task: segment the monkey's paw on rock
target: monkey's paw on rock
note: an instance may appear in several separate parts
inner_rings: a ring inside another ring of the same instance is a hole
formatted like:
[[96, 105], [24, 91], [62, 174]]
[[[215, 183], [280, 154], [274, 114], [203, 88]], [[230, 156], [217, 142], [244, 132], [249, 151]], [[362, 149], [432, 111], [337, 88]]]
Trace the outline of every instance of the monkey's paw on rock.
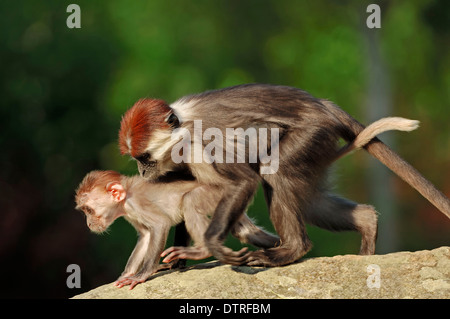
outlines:
[[173, 270], [159, 272], [143, 283], [138, 285], [132, 290], [115, 287], [113, 282], [73, 297], [77, 299], [100, 298], [141, 298], [145, 299], [162, 298], [235, 298], [241, 299], [266, 298], [450, 298], [450, 247], [441, 247], [430, 251], [401, 252], [382, 255], [362, 256], [350, 255], [304, 259], [299, 262], [287, 266], [270, 268], [222, 265], [218, 262], [211, 262], [194, 266], [181, 271]]

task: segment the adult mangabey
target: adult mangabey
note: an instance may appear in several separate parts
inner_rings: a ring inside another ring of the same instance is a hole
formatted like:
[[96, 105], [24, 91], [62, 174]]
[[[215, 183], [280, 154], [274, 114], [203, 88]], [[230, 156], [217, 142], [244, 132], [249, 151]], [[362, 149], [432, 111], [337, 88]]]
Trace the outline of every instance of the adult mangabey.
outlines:
[[[330, 101], [315, 98], [302, 90], [290, 87], [256, 84], [247, 84], [184, 97], [170, 105], [159, 99], [141, 99], [123, 116], [119, 136], [119, 145], [122, 154], [128, 154], [135, 158], [141, 175], [150, 180], [185, 165], [200, 183], [219, 186], [223, 191], [223, 197], [219, 202], [205, 236], [206, 246], [215, 257], [226, 263], [275, 266], [290, 263], [302, 257], [311, 247], [304, 223], [308, 222], [332, 230], [359, 230], [363, 236], [361, 254], [374, 254], [376, 230], [376, 213], [370, 206], [358, 204], [329, 193], [325, 186], [327, 168], [338, 158], [351, 150], [365, 127]], [[272, 222], [281, 240], [280, 246], [252, 252], [231, 252], [223, 246], [224, 238], [246, 209], [260, 181], [263, 187]], [[450, 218], [450, 200], [414, 169], [378, 139], [369, 134], [370, 138], [360, 145], [413, 187]], [[266, 135], [258, 146], [257, 152], [264, 155], [256, 161], [248, 160], [255, 152], [251, 143], [246, 143], [250, 134], [238, 140], [237, 148], [245, 145], [245, 154], [233, 162], [235, 155], [227, 156], [236, 148], [227, 146], [237, 140], [224, 135], [229, 131], [241, 129], [245, 133], [261, 129], [271, 130], [270, 138]], [[278, 155], [274, 170], [269, 170], [267, 160], [274, 154]], [[341, 149], [336, 145], [340, 137], [350, 144]], [[186, 131], [193, 139], [185, 140]], [[202, 150], [204, 155], [209, 152], [209, 157], [202, 158]], [[194, 155], [184, 154], [194, 150]]]
[[[116, 282], [116, 286], [130, 285], [130, 290], [137, 284], [144, 281], [155, 272], [160, 269], [170, 268], [170, 265], [159, 265], [160, 255], [166, 256], [163, 262], [170, 262], [178, 258], [201, 259], [211, 256], [204, 243], [204, 234], [210, 221], [209, 217], [214, 211], [219, 201], [222, 197], [222, 191], [217, 187], [206, 185], [202, 185], [195, 181], [184, 180], [149, 182], [139, 176], [130, 177], [124, 176], [114, 171], [93, 171], [86, 175], [76, 191], [76, 208], [83, 211], [87, 218], [87, 225], [93, 232], [104, 232], [118, 217], [123, 216], [132, 224], [139, 234], [139, 239], [128, 261], [124, 271]], [[233, 235], [242, 241], [260, 247], [273, 247], [279, 242], [279, 238], [255, 226], [244, 213], [233, 228]], [[196, 246], [193, 247], [173, 247], [163, 252], [170, 227], [183, 221]]]

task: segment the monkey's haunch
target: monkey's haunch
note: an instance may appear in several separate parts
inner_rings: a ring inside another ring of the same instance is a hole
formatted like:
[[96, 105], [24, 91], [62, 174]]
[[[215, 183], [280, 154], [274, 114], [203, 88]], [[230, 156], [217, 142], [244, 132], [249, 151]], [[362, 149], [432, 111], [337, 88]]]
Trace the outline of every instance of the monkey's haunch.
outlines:
[[[386, 166], [416, 190], [450, 219], [450, 200], [430, 182], [425, 178], [412, 166], [403, 159], [377, 138], [373, 138], [364, 148], [373, 156]], [[339, 107], [328, 101], [322, 99], [322, 102], [328, 109], [332, 113], [348, 128], [350, 134], [354, 134], [357, 141], [360, 134], [370, 127], [364, 128], [364, 126]], [[394, 129], [409, 131], [417, 128], [419, 122], [413, 121], [409, 123], [406, 122]], [[377, 124], [378, 121], [372, 124]]]

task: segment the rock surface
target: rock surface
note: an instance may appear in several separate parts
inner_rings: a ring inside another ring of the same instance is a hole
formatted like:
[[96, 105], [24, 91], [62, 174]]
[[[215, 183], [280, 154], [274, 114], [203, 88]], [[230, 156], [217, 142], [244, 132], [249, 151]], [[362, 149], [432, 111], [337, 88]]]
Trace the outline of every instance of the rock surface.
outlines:
[[297, 263], [282, 267], [269, 268], [223, 265], [218, 262], [211, 262], [194, 266], [180, 271], [174, 270], [158, 273], [149, 280], [131, 290], [126, 287], [120, 289], [111, 284], [104, 285], [85, 293], [76, 296], [73, 298], [142, 298], [146, 299], [161, 298], [237, 298], [241, 299], [268, 298], [450, 298], [450, 247], [442, 247], [429, 251], [401, 252], [382, 255], [364, 256], [350, 255], [305, 259]]

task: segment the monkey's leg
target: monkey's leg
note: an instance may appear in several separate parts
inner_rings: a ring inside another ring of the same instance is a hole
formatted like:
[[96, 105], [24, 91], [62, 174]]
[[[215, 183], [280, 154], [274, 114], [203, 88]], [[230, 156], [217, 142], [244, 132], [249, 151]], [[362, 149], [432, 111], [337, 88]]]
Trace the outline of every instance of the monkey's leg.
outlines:
[[[191, 239], [191, 238], [188, 232], [184, 220], [183, 222], [177, 225], [176, 225], [175, 229], [174, 242], [174, 246], [189, 246]], [[181, 259], [175, 260], [176, 259], [171, 259], [171, 263], [170, 267], [171, 269], [176, 268], [184, 268], [186, 265], [186, 261], [185, 259]]]
[[232, 235], [244, 243], [248, 243], [253, 245], [257, 247], [266, 248], [276, 247], [280, 245], [280, 239], [278, 236], [274, 235], [255, 225], [251, 219], [245, 214], [236, 222], [231, 231]]
[[208, 249], [219, 261], [230, 264], [236, 265], [240, 265], [244, 263], [249, 253], [246, 252], [246, 248], [236, 252], [224, 246], [223, 243], [234, 225], [244, 213], [250, 201], [253, 197], [259, 182], [255, 177], [254, 179], [240, 180], [238, 184], [227, 185], [224, 191], [224, 195], [222, 199], [219, 203], [216, 209], [209, 225], [205, 233], [205, 243]]
[[377, 213], [373, 207], [369, 205], [358, 204], [354, 202], [337, 196], [332, 194], [320, 193], [319, 198], [315, 199], [304, 215], [306, 222], [331, 231], [358, 231], [362, 237], [360, 250], [360, 254], [365, 255], [369, 255], [374, 254], [377, 234]]

